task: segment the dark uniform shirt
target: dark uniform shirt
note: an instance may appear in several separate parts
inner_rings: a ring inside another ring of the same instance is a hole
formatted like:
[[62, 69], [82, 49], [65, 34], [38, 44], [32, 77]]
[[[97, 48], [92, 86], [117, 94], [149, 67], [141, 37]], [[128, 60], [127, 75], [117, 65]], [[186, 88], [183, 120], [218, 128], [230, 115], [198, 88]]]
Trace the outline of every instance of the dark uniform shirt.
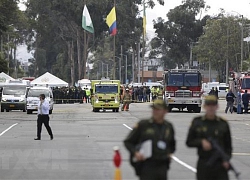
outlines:
[[[175, 149], [175, 144], [176, 144], [174, 136], [174, 130], [172, 124], [166, 121], [165, 120], [163, 124], [158, 124], [154, 123], [152, 119], [147, 119], [149, 120], [143, 120], [139, 122], [137, 126], [133, 129], [129, 135], [125, 140], [124, 143], [127, 149], [130, 151], [131, 155], [134, 155], [137, 150], [136, 147], [146, 140], [152, 140], [152, 156], [149, 160], [160, 161], [164, 161], [168, 160], [170, 154], [174, 153]], [[166, 146], [166, 148], [159, 148], [159, 141], [161, 141], [165, 142]]]
[[201, 143], [202, 139], [212, 138], [213, 139], [217, 142], [229, 157], [231, 157], [232, 151], [232, 146], [230, 130], [227, 121], [226, 121], [219, 117], [215, 117], [217, 118], [213, 120], [207, 120], [205, 116], [201, 116], [194, 118], [194, 119], [189, 130], [188, 135], [186, 142], [187, 146], [192, 147], [196, 147], [198, 148], [198, 152], [199, 158], [204, 159], [209, 159], [212, 155], [213, 151], [204, 151]]

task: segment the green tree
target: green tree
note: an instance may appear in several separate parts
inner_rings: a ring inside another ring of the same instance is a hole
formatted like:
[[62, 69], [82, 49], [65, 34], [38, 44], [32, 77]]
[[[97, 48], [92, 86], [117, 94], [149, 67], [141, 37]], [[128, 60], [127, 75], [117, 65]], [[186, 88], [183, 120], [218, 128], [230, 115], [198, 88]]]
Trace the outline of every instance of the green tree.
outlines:
[[206, 24], [206, 20], [210, 17], [205, 16], [204, 18], [200, 20], [195, 18], [201, 10], [205, 8], [205, 4], [204, 0], [188, 0], [182, 2], [184, 3], [180, 5], [171, 10], [167, 15], [168, 21], [163, 20], [165, 19], [159, 18], [154, 21], [155, 32], [157, 36], [152, 39], [151, 44], [153, 50], [151, 51], [150, 56], [153, 57], [161, 55], [165, 63], [168, 68], [173, 68], [174, 65], [173, 62], [179, 66], [189, 61], [190, 51], [191, 47], [193, 43], [198, 41], [198, 37], [202, 34], [203, 30], [202, 28]]
[[[207, 65], [210, 60], [212, 68], [218, 71], [219, 75], [219, 81], [224, 81], [226, 72], [226, 62], [228, 58], [229, 64], [229, 68], [239, 72], [240, 68], [241, 37], [241, 19], [233, 16], [226, 16], [222, 13], [216, 17], [210, 20], [208, 20], [206, 25], [204, 28], [204, 34], [200, 37], [197, 45], [194, 49], [194, 51], [197, 55], [198, 58], [201, 63], [207, 63]], [[244, 37], [247, 36], [246, 30]], [[246, 57], [243, 58], [246, 59]]]

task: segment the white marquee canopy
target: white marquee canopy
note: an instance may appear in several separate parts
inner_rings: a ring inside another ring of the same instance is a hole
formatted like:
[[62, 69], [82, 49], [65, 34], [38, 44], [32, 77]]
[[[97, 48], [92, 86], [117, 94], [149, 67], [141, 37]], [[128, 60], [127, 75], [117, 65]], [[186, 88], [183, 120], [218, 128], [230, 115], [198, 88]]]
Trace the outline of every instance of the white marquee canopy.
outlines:
[[46, 72], [46, 73], [35, 79], [31, 82], [31, 85], [49, 85], [51, 87], [59, 87], [68, 86], [68, 83], [55, 76], [48, 72]]

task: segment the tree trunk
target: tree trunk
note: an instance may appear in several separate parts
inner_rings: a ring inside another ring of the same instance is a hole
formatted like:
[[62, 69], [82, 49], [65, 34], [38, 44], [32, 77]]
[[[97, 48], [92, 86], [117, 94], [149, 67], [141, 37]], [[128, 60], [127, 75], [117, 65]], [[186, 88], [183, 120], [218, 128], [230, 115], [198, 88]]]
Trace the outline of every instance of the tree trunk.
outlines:
[[75, 77], [75, 72], [74, 67], [75, 69], [74, 64], [74, 56], [73, 51], [74, 53], [73, 41], [71, 42], [67, 42], [68, 50], [68, 58], [70, 61], [71, 76], [71, 85], [74, 85], [75, 80], [74, 75]]
[[78, 80], [80, 80], [82, 76], [82, 70], [81, 65], [82, 67], [81, 58], [81, 47], [80, 40], [81, 42], [81, 37], [79, 33], [79, 29], [77, 27], [77, 48], [78, 62]]

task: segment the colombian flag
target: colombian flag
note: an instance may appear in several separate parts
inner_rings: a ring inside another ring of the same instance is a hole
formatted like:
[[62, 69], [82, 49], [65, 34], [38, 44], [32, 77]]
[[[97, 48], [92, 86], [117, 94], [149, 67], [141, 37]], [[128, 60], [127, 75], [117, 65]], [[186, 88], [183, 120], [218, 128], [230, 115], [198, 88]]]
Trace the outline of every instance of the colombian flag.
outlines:
[[115, 8], [114, 6], [108, 15], [107, 14], [106, 22], [109, 27], [110, 31], [109, 29], [111, 35], [116, 35], [117, 31], [116, 18], [116, 13]]

